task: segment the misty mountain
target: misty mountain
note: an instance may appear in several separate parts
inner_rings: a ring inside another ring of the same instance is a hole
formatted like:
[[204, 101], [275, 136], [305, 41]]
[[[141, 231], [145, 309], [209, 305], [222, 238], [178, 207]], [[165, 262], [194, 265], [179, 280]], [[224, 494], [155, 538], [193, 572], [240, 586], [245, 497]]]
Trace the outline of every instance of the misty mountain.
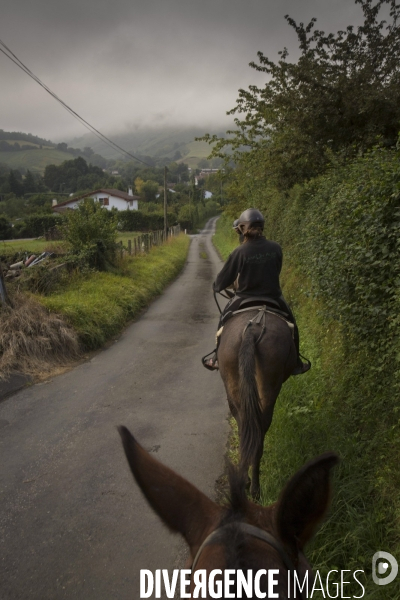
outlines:
[[[171, 160], [180, 153], [182, 159], [188, 158], [194, 153], [199, 158], [205, 157], [210, 151], [210, 147], [201, 142], [195, 143], [194, 139], [207, 133], [225, 136], [225, 129], [219, 131], [214, 128], [200, 127], [181, 127], [159, 128], [139, 127], [122, 133], [110, 134], [107, 137], [132, 154], [141, 156], [162, 157], [167, 157]], [[94, 134], [89, 133], [67, 141], [68, 145], [79, 148], [91, 147], [97, 153], [108, 159], [118, 159], [124, 156], [97, 138]]]

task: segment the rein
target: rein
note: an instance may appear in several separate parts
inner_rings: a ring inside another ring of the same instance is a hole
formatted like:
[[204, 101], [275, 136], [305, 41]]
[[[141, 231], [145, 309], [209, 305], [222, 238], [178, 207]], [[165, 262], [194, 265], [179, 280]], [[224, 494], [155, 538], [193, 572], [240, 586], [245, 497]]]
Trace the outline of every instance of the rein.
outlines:
[[[235, 524], [240, 531], [253, 537], [262, 540], [277, 551], [285, 566], [289, 572], [295, 572], [296, 570], [292, 561], [285, 550], [282, 545], [274, 536], [258, 527], [243, 522], [239, 522]], [[225, 530], [233, 528], [231, 523], [218, 528], [211, 533], [202, 543], [194, 559], [191, 569], [193, 576], [193, 573], [203, 550], [208, 545], [218, 542], [218, 539], [221, 537]], [[295, 596], [301, 600], [304, 598], [301, 591], [299, 596]]]

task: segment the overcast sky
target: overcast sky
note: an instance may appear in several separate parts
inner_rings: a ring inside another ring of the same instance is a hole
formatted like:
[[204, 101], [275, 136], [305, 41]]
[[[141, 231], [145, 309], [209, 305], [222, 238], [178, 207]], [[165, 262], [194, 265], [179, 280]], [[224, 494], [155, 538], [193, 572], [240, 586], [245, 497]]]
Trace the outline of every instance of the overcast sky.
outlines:
[[[314, 16], [318, 18], [317, 28], [334, 32], [351, 24], [359, 24], [362, 10], [351, 0], [172, 0], [1, 0], [0, 38], [43, 82], [92, 125], [107, 135], [143, 124], [150, 125], [179, 124], [224, 126], [227, 122], [226, 111], [234, 106], [238, 89], [253, 83], [260, 83], [265, 79], [248, 66], [260, 49], [271, 59], [277, 59], [277, 52], [286, 46], [296, 55], [296, 36], [284, 19], [285, 13], [300, 21], [307, 22]], [[86, 130], [63, 109], [36, 83], [0, 52], [0, 129], [28, 132], [57, 141], [84, 134]]]

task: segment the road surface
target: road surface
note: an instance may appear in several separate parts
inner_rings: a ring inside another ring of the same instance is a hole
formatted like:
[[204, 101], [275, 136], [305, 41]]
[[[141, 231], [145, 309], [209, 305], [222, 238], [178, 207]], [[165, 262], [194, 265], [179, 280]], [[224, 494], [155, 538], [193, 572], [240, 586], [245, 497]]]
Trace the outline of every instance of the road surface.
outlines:
[[0, 486], [0, 600], [54, 600], [75, 598], [89, 600], [134, 600], [139, 597], [139, 570], [176, 567], [183, 546], [180, 538], [169, 533], [147, 505], [128, 470], [116, 426], [122, 424], [128, 426], [141, 444], [163, 462], [190, 480], [209, 496], [213, 497], [215, 482], [223, 472], [225, 447], [228, 433], [227, 406], [220, 376], [201, 367], [200, 358], [213, 348], [218, 314], [211, 294], [211, 284], [222, 264], [210, 242], [215, 219], [211, 221], [203, 232], [193, 237], [187, 263], [182, 273], [134, 324], [129, 327], [111, 347], [67, 373], [19, 392], [0, 403], [0, 447], [1, 463]]

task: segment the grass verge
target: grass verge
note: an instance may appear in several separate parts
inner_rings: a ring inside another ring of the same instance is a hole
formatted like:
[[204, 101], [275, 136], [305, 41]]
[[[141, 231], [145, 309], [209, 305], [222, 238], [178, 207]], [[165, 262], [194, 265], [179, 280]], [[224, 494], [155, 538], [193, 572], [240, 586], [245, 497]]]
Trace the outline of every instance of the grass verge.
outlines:
[[182, 234], [162, 246], [154, 247], [148, 255], [124, 258], [120, 268], [121, 274], [94, 272], [84, 278], [78, 274], [73, 277], [67, 288], [47, 296], [35, 296], [35, 299], [52, 312], [60, 314], [75, 330], [83, 347], [88, 350], [97, 349], [114, 335], [118, 334], [127, 322], [134, 317], [156, 296], [161, 293], [165, 286], [173, 280], [182, 268], [185, 262], [190, 241], [189, 237]]

